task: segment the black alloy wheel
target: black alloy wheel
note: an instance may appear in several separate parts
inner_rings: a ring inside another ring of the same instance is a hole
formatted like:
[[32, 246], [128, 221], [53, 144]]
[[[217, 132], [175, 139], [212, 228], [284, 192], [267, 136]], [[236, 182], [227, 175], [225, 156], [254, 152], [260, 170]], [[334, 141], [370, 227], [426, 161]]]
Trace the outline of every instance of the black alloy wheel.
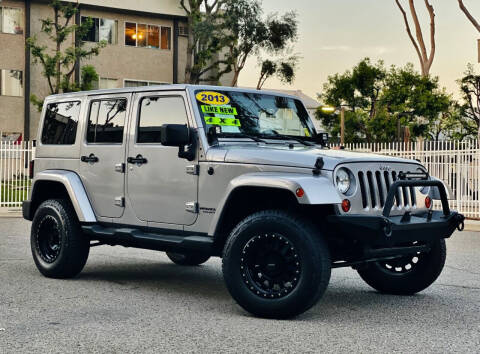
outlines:
[[47, 263], [53, 263], [58, 257], [60, 253], [62, 245], [60, 231], [59, 226], [57, 221], [53, 216], [48, 215], [43, 219], [41, 221], [37, 232], [35, 235], [35, 246], [40, 257]]
[[441, 273], [444, 267], [446, 258], [446, 246], [444, 238], [435, 241], [429, 242], [430, 251], [419, 253], [390, 260], [373, 262], [357, 270], [362, 279], [373, 288], [382, 293], [398, 295], [411, 295], [424, 290], [434, 283]]
[[286, 296], [297, 286], [301, 271], [301, 265], [299, 256], [292, 243], [280, 234], [270, 233], [254, 236], [243, 248], [240, 266], [244, 282], [251, 291], [253, 293], [261, 297], [270, 298], [280, 298]]
[[294, 317], [314, 306], [326, 290], [331, 275], [331, 260], [327, 243], [318, 228], [305, 217], [282, 210], [263, 210], [246, 217], [231, 232], [223, 249], [222, 262], [223, 275], [228, 290], [237, 303], [247, 311], [259, 317], [282, 319]]

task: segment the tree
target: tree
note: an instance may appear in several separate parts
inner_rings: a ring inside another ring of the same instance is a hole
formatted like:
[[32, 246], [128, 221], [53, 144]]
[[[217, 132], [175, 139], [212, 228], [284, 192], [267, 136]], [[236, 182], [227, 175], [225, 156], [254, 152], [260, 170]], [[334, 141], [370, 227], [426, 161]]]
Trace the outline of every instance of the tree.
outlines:
[[[434, 132], [434, 128], [442, 116], [449, 108], [452, 103], [451, 99], [444, 91], [439, 88], [437, 78], [424, 77], [414, 70], [413, 65], [409, 64], [402, 68], [392, 66], [388, 71], [384, 66], [382, 61], [373, 65], [367, 57], [352, 69], [342, 74], [336, 74], [329, 77], [319, 98], [323, 103], [336, 107], [342, 106], [346, 108], [345, 119], [346, 132], [345, 137], [347, 142], [388, 142], [399, 140], [403, 128], [411, 132], [412, 139], [418, 136], [424, 136], [435, 140], [439, 135]], [[332, 136], [337, 137], [340, 129], [338, 116], [324, 113], [320, 108], [316, 114]]]
[[[197, 84], [203, 81], [217, 81], [224, 74], [231, 71], [231, 57], [220, 57], [221, 50], [227, 47], [234, 39], [232, 34], [226, 27], [225, 16], [229, 15], [225, 8], [228, 2], [232, 2], [235, 0], [181, 0], [180, 4], [186, 13], [188, 24], [188, 34], [187, 55], [185, 73], [185, 83]], [[220, 69], [222, 64], [224, 68]]]
[[416, 36], [416, 40], [413, 36], [410, 27], [407, 14], [402, 5], [400, 0], [394, 0], [402, 14], [406, 28], [406, 31], [414, 47], [420, 62], [421, 71], [423, 76], [428, 76], [435, 56], [436, 47], [435, 40], [435, 14], [433, 6], [430, 4], [429, 0], [424, 0], [424, 2], [430, 18], [430, 54], [427, 53], [426, 45], [414, 2], [414, 0], [408, 0], [411, 16], [415, 26]]
[[473, 65], [469, 64], [463, 78], [457, 81], [459, 84], [463, 102], [458, 106], [460, 114], [458, 122], [461, 127], [460, 131], [462, 131], [464, 136], [476, 137], [480, 140], [480, 75], [475, 72]]
[[468, 19], [473, 25], [477, 30], [479, 33], [480, 31], [480, 25], [476, 19], [474, 18], [466, 7], [463, 2], [463, 0], [458, 0], [459, 5], [460, 9], [464, 12], [465, 15]]
[[432, 133], [436, 124], [440, 119], [442, 114], [448, 111], [451, 104], [451, 97], [439, 88], [438, 78], [427, 77], [420, 75], [414, 68], [412, 64], [408, 64], [402, 68], [392, 67], [387, 76], [386, 82], [386, 86], [382, 93], [382, 104], [386, 107], [387, 111], [399, 121], [401, 126], [408, 127], [412, 134], [412, 137], [423, 136], [434, 140], [438, 138], [438, 134]]
[[[385, 84], [385, 80], [387, 73], [382, 60], [373, 65], [369, 58], [365, 58], [351, 70], [341, 74], [337, 74], [328, 77], [328, 81], [324, 86], [323, 93], [320, 98], [324, 103], [336, 107], [343, 106], [354, 115], [346, 114], [345, 118], [346, 126], [346, 137], [348, 142], [348, 124], [352, 125], [352, 132], [356, 136], [365, 136], [368, 142], [372, 140], [371, 131], [367, 126], [367, 122], [375, 117], [378, 111], [377, 107], [380, 94]], [[329, 126], [332, 116], [323, 114], [319, 110], [320, 118], [325, 126]]]
[[273, 61], [268, 59], [261, 61], [261, 68], [259, 80], [256, 89], [261, 90], [263, 86], [267, 79], [275, 75], [282, 82], [289, 84], [293, 83], [295, 76], [295, 72], [298, 61], [298, 57], [294, 55], [283, 60]]
[[[53, 10], [54, 18], [41, 19], [41, 33], [45, 34], [53, 44], [53, 50], [49, 45], [40, 45], [36, 35], [27, 39], [27, 45], [30, 49], [33, 57], [33, 63], [42, 65], [43, 71], [43, 75], [47, 80], [50, 94], [57, 94], [63, 92], [67, 92], [76, 91], [83, 88], [73, 81], [72, 76], [75, 72], [77, 60], [86, 59], [99, 54], [101, 48], [107, 45], [104, 41], [85, 49], [83, 39], [93, 24], [91, 18], [81, 24], [70, 24], [78, 10], [78, 4], [67, 4], [58, 0], [52, 0], [49, 5]], [[98, 78], [93, 67], [89, 66], [83, 69], [82, 78], [88, 80]], [[33, 94], [31, 98], [33, 104], [41, 109], [44, 101]], [[68, 45], [69, 35], [73, 33], [75, 36], [75, 44]], [[91, 81], [83, 82], [84, 87], [91, 87]]]
[[234, 75], [230, 86], [236, 86], [238, 82], [238, 78], [246, 63], [249, 56], [254, 55], [258, 55], [262, 50], [272, 54], [278, 54], [285, 50], [292, 43], [296, 40], [298, 26], [296, 12], [289, 12], [280, 17], [275, 14], [270, 14], [265, 20], [262, 15], [261, 3], [257, 0], [239, 0], [228, 3], [226, 7], [226, 27], [232, 34], [235, 40], [230, 43], [228, 47], [229, 56], [232, 58], [232, 62]]

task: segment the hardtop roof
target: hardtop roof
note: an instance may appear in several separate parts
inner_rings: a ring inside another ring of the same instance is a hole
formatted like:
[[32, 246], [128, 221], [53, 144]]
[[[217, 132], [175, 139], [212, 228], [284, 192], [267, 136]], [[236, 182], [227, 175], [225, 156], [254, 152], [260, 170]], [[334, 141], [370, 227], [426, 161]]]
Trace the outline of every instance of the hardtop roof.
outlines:
[[282, 96], [296, 99], [300, 99], [297, 97], [292, 95], [266, 90], [261, 90], [223, 86], [203, 85], [181, 84], [166, 84], [164, 85], [158, 85], [135, 87], [130, 87], [111, 89], [107, 89], [75, 92], [62, 94], [51, 95], [45, 98], [49, 101], [67, 98], [75, 98], [93, 96], [106, 95], [110, 94], [131, 93], [145, 92], [166, 91], [196, 90], [229, 91], [243, 92], [263, 94], [267, 94], [277, 96]]

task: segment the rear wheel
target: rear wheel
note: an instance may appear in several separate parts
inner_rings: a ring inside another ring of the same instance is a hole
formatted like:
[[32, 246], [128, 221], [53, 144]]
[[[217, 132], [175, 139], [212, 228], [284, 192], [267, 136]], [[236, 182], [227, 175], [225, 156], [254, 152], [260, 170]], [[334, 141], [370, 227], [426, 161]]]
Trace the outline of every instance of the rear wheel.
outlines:
[[166, 253], [169, 259], [176, 264], [180, 265], [189, 266], [196, 266], [204, 263], [209, 260], [210, 256], [208, 255], [203, 254], [189, 253], [185, 254], [179, 253], [168, 252]]
[[289, 318], [300, 314], [312, 307], [324, 293], [329, 282], [331, 271], [331, 263], [328, 248], [320, 233], [311, 225], [302, 218], [280, 211], [271, 210], [256, 213], [241, 221], [232, 232], [225, 246], [222, 260], [224, 280], [230, 293], [240, 306], [254, 315], [269, 318]]
[[86, 263], [89, 253], [90, 241], [82, 234], [81, 229], [74, 210], [68, 201], [64, 200], [47, 200], [41, 204], [36, 212], [32, 222], [31, 237], [31, 248], [34, 261], [38, 269], [44, 276], [54, 278], [70, 278], [75, 276], [80, 273]]
[[391, 260], [371, 263], [364, 268], [358, 269], [358, 273], [365, 282], [373, 288], [383, 293], [399, 295], [411, 295], [421, 291], [427, 288], [436, 280], [443, 270], [446, 258], [446, 247], [445, 240], [441, 239], [430, 244], [431, 250], [427, 253], [419, 253], [412, 255]]

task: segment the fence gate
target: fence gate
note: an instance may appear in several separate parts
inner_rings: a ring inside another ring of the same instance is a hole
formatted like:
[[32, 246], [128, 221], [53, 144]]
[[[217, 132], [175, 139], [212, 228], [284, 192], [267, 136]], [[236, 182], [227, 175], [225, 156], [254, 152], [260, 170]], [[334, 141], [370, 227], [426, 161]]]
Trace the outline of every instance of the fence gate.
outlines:
[[28, 198], [31, 185], [31, 181], [29, 178], [29, 163], [33, 158], [33, 146], [32, 142], [23, 142], [19, 143], [2, 141], [0, 144], [0, 175], [1, 183], [0, 208], [17, 208], [21, 207], [22, 201]]

